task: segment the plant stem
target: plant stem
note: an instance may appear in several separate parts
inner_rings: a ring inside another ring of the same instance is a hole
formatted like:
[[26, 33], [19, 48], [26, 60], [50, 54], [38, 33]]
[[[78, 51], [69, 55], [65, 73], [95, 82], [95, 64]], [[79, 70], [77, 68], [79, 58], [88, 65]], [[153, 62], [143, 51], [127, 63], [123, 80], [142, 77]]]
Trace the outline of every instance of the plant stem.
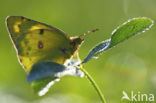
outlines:
[[87, 78], [91, 83], [94, 88], [100, 97], [100, 98], [102, 102], [102, 103], [106, 103], [106, 101], [104, 97], [104, 96], [101, 91], [97, 84], [91, 76], [82, 66], [83, 65], [80, 65], [80, 69], [85, 73], [85, 75]]

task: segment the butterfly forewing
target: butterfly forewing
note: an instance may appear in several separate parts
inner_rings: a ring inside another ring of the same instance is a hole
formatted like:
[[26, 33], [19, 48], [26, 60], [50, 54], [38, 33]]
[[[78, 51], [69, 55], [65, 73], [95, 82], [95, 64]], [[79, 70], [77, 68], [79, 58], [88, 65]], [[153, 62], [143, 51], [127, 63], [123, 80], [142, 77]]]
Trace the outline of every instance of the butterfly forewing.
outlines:
[[7, 26], [14, 44], [17, 50], [19, 59], [21, 63], [24, 67], [27, 72], [29, 72], [30, 71], [32, 66], [37, 62], [42, 61], [52, 61], [58, 63], [63, 64], [65, 60], [70, 58], [73, 54], [73, 51], [74, 53], [71, 43], [70, 45], [71, 40], [70, 40], [68, 35], [58, 29], [55, 28], [45, 24], [23, 17], [19, 16], [11, 16], [7, 18]]

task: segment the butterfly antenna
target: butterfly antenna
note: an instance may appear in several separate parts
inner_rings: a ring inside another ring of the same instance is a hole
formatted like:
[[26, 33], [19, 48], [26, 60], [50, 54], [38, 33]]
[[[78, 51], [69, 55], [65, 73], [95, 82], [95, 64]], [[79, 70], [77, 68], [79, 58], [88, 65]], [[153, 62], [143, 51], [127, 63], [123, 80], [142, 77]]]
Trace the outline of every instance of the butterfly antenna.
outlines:
[[98, 31], [99, 29], [98, 28], [90, 31], [88, 31], [81, 35], [79, 36], [81, 37], [94, 32]]

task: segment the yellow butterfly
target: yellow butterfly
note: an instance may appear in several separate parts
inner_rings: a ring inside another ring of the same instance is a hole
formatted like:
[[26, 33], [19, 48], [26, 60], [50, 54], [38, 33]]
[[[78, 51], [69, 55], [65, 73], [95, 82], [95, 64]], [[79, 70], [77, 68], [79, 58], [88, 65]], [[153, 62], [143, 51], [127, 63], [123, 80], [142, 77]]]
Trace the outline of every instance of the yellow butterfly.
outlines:
[[76, 37], [68, 37], [70, 36], [61, 30], [43, 23], [33, 20], [27, 18], [22, 16], [8, 16], [6, 21], [7, 23], [7, 27], [10, 34], [10, 36], [15, 47], [17, 51], [18, 57], [21, 64], [24, 68], [27, 73], [29, 73], [32, 67], [35, 63], [44, 61], [49, 62], [55, 62], [61, 64], [63, 64], [66, 60], [70, 58], [75, 54], [79, 47], [82, 43], [84, 39], [80, 36]]

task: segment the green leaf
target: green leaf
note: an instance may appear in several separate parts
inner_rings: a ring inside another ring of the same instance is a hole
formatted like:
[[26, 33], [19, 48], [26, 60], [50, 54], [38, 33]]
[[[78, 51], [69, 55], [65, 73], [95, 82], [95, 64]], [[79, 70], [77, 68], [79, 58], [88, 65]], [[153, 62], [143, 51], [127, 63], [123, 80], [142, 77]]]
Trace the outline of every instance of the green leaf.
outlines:
[[82, 63], [86, 63], [87, 62], [92, 58], [97, 58], [99, 55], [100, 54], [105, 51], [114, 46], [115, 46], [119, 43], [135, 35], [146, 31], [147, 30], [148, 30], [152, 27], [153, 23], [154, 22], [150, 19], [146, 17], [140, 17], [138, 18], [134, 18], [129, 20], [118, 27], [112, 32], [112, 34], [111, 38], [107, 40], [102, 42], [97, 45], [91, 50], [87, 56], [83, 61]]
[[50, 88], [55, 82], [59, 80], [57, 77], [45, 77], [47, 78], [43, 78], [32, 82], [31, 85], [34, 91], [34, 93], [36, 93], [40, 96], [42, 96], [48, 92]]
[[96, 46], [89, 52], [88, 56], [84, 59], [82, 63], [86, 63], [87, 62], [92, 58], [98, 58], [98, 55], [102, 52], [108, 49], [110, 42], [110, 40], [107, 40], [102, 42]]
[[60, 78], [56, 76], [58, 75], [57, 74], [62, 72], [66, 70], [64, 69], [67, 68], [63, 65], [57, 63], [51, 62], [39, 62], [35, 64], [34, 65], [31, 70], [27, 77], [27, 81], [30, 82], [35, 93], [36, 93], [40, 96], [41, 96], [48, 92], [50, 87]]
[[27, 81], [29, 82], [33, 82], [33, 81], [48, 77], [55, 77], [55, 73], [56, 74], [60, 72], [63, 72], [64, 71], [66, 67], [63, 65], [57, 63], [51, 62], [39, 62], [35, 64], [34, 65], [31, 70], [27, 77]]
[[145, 31], [150, 29], [153, 24], [153, 21], [150, 19], [146, 17], [141, 17], [137, 18], [134, 18], [129, 20], [121, 25], [116, 29], [112, 32], [110, 47], [108, 48], [110, 48], [127, 39], [128, 39], [128, 38], [140, 33], [145, 32]]
[[50, 88], [55, 82], [60, 80], [60, 78], [67, 75], [74, 76], [83, 77], [84, 75], [84, 74], [81, 70], [76, 68], [75, 65], [76, 67], [79, 63], [80, 65], [80, 61], [74, 60], [67, 60], [64, 65], [53, 62], [39, 62], [34, 65], [31, 70], [27, 77], [27, 81], [30, 82], [35, 93], [36, 93], [40, 96], [42, 96], [48, 92]]

